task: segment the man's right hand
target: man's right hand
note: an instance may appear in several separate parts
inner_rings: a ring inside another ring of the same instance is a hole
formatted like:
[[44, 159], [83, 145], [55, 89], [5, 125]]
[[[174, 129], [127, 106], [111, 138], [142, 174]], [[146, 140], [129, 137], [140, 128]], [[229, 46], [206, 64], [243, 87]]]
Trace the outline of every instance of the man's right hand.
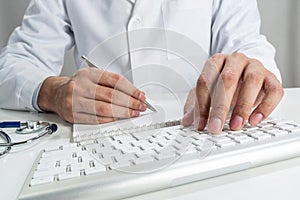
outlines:
[[146, 110], [145, 99], [146, 101], [145, 94], [139, 90], [123, 76], [94, 68], [89, 67], [79, 70], [73, 77], [50, 77], [45, 80], [42, 85], [39, 93], [37, 102], [40, 108], [45, 111], [55, 112], [63, 119], [69, 122], [74, 123], [97, 124], [110, 122], [122, 118], [130, 118], [139, 116], [141, 111], [142, 112]]

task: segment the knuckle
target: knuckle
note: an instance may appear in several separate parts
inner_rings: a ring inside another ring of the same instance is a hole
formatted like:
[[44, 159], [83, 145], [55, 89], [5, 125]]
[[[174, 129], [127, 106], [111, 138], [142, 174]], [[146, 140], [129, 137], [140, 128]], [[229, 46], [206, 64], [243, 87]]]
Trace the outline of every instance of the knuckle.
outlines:
[[84, 77], [89, 76], [90, 72], [90, 68], [83, 68], [79, 70], [75, 75], [76, 76], [80, 76], [78, 77], [83, 76]]
[[284, 95], [284, 91], [281, 85], [279, 84], [278, 84], [274, 86], [273, 92], [277, 94], [281, 97], [285, 96]]
[[116, 84], [122, 80], [122, 76], [118, 74], [113, 74], [112, 77], [114, 83]]
[[227, 56], [225, 54], [217, 53], [218, 54], [214, 54], [209, 60], [210, 60], [214, 63], [220, 63], [225, 60]]
[[244, 117], [248, 116], [253, 106], [251, 103], [247, 102], [238, 102], [235, 107], [236, 112], [243, 117]]
[[278, 90], [279, 95], [280, 93], [281, 99], [284, 95], [284, 89], [280, 86], [280, 87]]
[[225, 116], [227, 113], [229, 109], [228, 107], [227, 109], [227, 106], [223, 104], [217, 104], [219, 105], [214, 105], [212, 109], [213, 116], [214, 115], [221, 116]]
[[205, 104], [200, 104], [198, 105], [199, 111], [201, 116], [206, 117], [208, 117], [210, 108], [210, 106], [208, 106]]
[[257, 71], [253, 72], [255, 71], [251, 72], [250, 72], [245, 75], [245, 79], [250, 81], [250, 82], [255, 84], [258, 85], [261, 81], [262, 83], [263, 78], [263, 74], [261, 72]]
[[270, 93], [274, 93], [278, 94], [278, 93], [282, 95], [283, 95], [284, 92], [282, 87], [281, 84], [272, 83], [274, 84], [270, 84], [267, 89]]
[[200, 75], [198, 79], [197, 80], [197, 90], [205, 88], [208, 88], [208, 84], [204, 77], [202, 76], [204, 75]]
[[135, 109], [139, 109], [141, 105], [141, 102], [136, 100], [132, 100], [130, 104], [131, 107]]
[[232, 54], [231, 57], [235, 59], [239, 59], [246, 60], [247, 58], [245, 54], [238, 52], [236, 52]]
[[225, 71], [227, 72], [224, 72], [221, 74], [221, 78], [225, 86], [231, 86], [235, 84], [238, 80], [237, 76], [232, 72], [228, 71]]
[[125, 113], [124, 114], [125, 119], [126, 118], [131, 118], [129, 117], [133, 116], [133, 110], [131, 109], [126, 109]]
[[112, 93], [114, 93], [113, 90], [109, 89], [108, 88], [105, 92], [105, 98], [110, 102], [112, 102], [114, 94]]
[[99, 108], [97, 109], [97, 113], [99, 113], [99, 115], [104, 116], [110, 116], [111, 114], [111, 110], [110, 106], [104, 105], [103, 105], [99, 106]]
[[211, 58], [214, 60], [222, 59], [226, 56], [225, 55], [221, 53], [218, 53], [214, 54]]
[[249, 61], [251, 65], [258, 66], [263, 66], [263, 64], [257, 59], [250, 59], [250, 61]]
[[269, 100], [270, 101], [266, 100], [262, 102], [261, 107], [264, 109], [261, 109], [261, 112], [264, 113], [264, 116], [269, 114], [274, 107], [275, 106], [273, 101]]
[[81, 91], [83, 93], [87, 92], [86, 93], [89, 97], [94, 99], [96, 96], [97, 91], [96, 91], [95, 87], [85, 87], [87, 88], [82, 88]]

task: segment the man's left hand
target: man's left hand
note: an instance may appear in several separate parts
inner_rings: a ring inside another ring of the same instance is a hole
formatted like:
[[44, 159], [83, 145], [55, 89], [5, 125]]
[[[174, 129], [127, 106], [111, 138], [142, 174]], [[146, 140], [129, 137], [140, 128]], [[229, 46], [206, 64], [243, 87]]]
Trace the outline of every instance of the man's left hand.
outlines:
[[185, 107], [185, 115], [182, 120], [182, 125], [188, 126], [194, 123], [196, 129], [203, 130], [208, 124], [208, 131], [214, 134], [221, 133], [231, 107], [233, 108], [229, 125], [232, 130], [241, 130], [247, 121], [253, 125], [258, 124], [270, 115], [282, 98], [284, 93], [280, 82], [273, 73], [267, 70], [262, 63], [255, 59], [248, 58], [243, 53], [235, 53], [231, 55], [217, 54], [211, 57], [206, 63], [201, 74], [198, 79], [196, 88], [191, 91], [188, 97]]

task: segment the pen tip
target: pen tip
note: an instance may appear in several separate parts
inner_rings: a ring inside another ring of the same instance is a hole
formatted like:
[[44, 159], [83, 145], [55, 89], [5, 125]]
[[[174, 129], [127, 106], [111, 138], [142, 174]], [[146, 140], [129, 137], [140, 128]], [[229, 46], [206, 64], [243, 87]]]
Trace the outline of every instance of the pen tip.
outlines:
[[158, 112], [157, 111], [149, 102], [145, 101], [145, 103], [148, 109], [149, 109], [154, 112]]

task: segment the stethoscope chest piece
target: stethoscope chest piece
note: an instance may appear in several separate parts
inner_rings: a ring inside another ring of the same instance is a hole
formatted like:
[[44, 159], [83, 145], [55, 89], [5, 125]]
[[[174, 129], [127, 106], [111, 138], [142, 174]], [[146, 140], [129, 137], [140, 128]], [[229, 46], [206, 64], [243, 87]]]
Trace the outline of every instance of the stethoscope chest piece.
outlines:
[[14, 131], [18, 134], [30, 134], [39, 132], [43, 130], [50, 125], [49, 124], [48, 122], [32, 121], [27, 121], [23, 126], [15, 130], [17, 131]]

